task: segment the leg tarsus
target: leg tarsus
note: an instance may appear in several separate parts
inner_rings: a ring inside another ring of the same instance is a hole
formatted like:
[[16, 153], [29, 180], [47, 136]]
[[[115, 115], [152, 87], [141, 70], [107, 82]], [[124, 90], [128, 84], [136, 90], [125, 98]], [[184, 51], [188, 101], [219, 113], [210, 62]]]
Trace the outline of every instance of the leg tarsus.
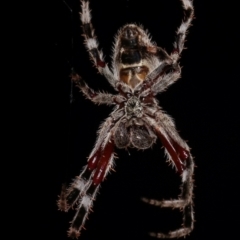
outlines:
[[79, 238], [80, 235], [80, 231], [75, 229], [75, 228], [70, 227], [67, 233], [68, 237], [73, 238], [71, 239], [75, 239]]
[[59, 210], [62, 211], [67, 212], [69, 208], [69, 207], [66, 200], [66, 196], [67, 188], [65, 183], [61, 185], [63, 186], [62, 187], [61, 192], [59, 196], [59, 199], [57, 201], [57, 205]]

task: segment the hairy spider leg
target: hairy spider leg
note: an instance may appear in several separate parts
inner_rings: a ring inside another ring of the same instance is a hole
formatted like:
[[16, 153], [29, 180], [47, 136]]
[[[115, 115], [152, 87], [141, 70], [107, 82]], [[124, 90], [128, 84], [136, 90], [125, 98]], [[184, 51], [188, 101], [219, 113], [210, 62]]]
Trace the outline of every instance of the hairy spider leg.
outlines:
[[177, 62], [184, 47], [185, 40], [188, 29], [191, 25], [191, 21], [193, 20], [194, 16], [194, 10], [192, 0], [181, 0], [183, 7], [184, 15], [183, 20], [179, 28], [178, 27], [176, 38], [174, 44], [174, 48], [170, 56], [173, 60], [173, 64]]
[[[114, 142], [109, 135], [100, 145], [96, 143], [96, 145], [91, 154], [88, 160], [88, 164], [84, 168], [81, 174], [77, 177], [66, 191], [63, 198], [64, 193], [60, 194], [60, 198], [58, 201], [58, 205], [60, 210], [67, 211], [77, 203], [77, 211], [74, 217], [68, 232], [68, 236], [73, 238], [77, 238], [80, 236], [80, 232], [84, 225], [92, 206], [100, 184], [109, 171], [113, 164], [114, 154]], [[98, 138], [102, 139], [101, 134]], [[95, 147], [98, 146], [98, 148]]]
[[97, 104], [115, 105], [117, 103], [121, 102], [122, 100], [120, 96], [107, 93], [97, 92], [90, 88], [86, 83], [77, 73], [73, 72], [72, 71], [71, 78], [71, 79], [76, 85], [84, 95], [86, 98]]
[[[100, 184], [109, 171], [113, 164], [114, 152], [114, 143], [111, 132], [114, 122], [118, 121], [123, 116], [117, 111], [111, 115], [113, 116], [108, 117], [100, 127], [97, 140], [94, 148], [89, 157], [87, 166], [85, 166], [81, 174], [77, 177], [75, 179], [67, 190], [64, 185], [57, 204], [60, 210], [67, 212], [70, 208], [77, 204], [77, 211], [71, 224], [68, 234], [69, 237], [76, 238], [80, 236], [80, 232], [84, 225], [92, 205]], [[102, 104], [112, 105], [119, 102], [121, 103], [122, 99], [119, 95], [115, 95], [96, 92], [92, 89], [83, 81], [79, 75], [73, 72], [71, 75], [73, 81], [86, 97], [95, 103]]]
[[[165, 91], [165, 90], [177, 80], [180, 78], [181, 70], [180, 66], [177, 64], [173, 64], [168, 72], [163, 72], [166, 74], [163, 74], [155, 80], [155, 81], [150, 87], [151, 91], [153, 95], [154, 96], [161, 92]], [[166, 69], [169, 70], [169, 69], [170, 68]]]
[[81, 0], [81, 11], [80, 15], [81, 19], [83, 32], [83, 36], [85, 40], [85, 45], [88, 52], [89, 52], [90, 58], [100, 73], [104, 75], [110, 84], [115, 88], [116, 79], [114, 79], [114, 77], [107, 64], [104, 60], [103, 53], [98, 47], [98, 42], [97, 37], [94, 32], [94, 29], [91, 22], [91, 11], [89, 7], [89, 1], [87, 1]]
[[149, 204], [161, 207], [179, 208], [183, 209], [183, 227], [174, 231], [171, 231], [166, 234], [162, 233], [156, 233], [154, 232], [150, 233], [151, 236], [159, 238], [173, 238], [185, 236], [192, 231], [194, 222], [193, 209], [192, 196], [193, 198], [193, 180], [194, 164], [193, 159], [190, 153], [189, 148], [185, 141], [183, 141], [173, 127], [174, 125], [170, 118], [165, 114], [158, 112], [158, 115], [163, 115], [161, 118], [158, 116], [159, 122], [157, 123], [153, 118], [149, 117], [145, 117], [146, 122], [155, 129], [156, 134], [157, 134], [166, 150], [167, 155], [169, 156], [169, 160], [173, 163], [177, 170], [182, 176], [182, 183], [181, 190], [180, 199], [174, 200], [166, 200], [160, 201], [146, 198], [142, 198], [143, 201]]
[[79, 200], [79, 204], [77, 208], [77, 211], [74, 217], [68, 232], [68, 236], [72, 238], [77, 238], [80, 236], [80, 232], [84, 225], [92, 206], [100, 184], [109, 171], [113, 163], [114, 153], [114, 141], [109, 140], [104, 149], [99, 149], [90, 157], [88, 161], [88, 165], [86, 166], [85, 170], [92, 172], [91, 177], [87, 180], [82, 180], [85, 185], [81, 194], [81, 199]]
[[[151, 90], [154, 96], [155, 94], [165, 91], [167, 87], [174, 83], [174, 82], [180, 78], [181, 69], [177, 62], [184, 47], [185, 40], [188, 29], [191, 25], [191, 21], [193, 20], [194, 16], [194, 10], [192, 0], [181, 0], [183, 5], [184, 15], [183, 21], [177, 31], [176, 39], [174, 43], [174, 48], [170, 56], [170, 58], [172, 61], [170, 65], [168, 56], [165, 51], [160, 48], [157, 52], [160, 57], [164, 60], [164, 63], [157, 68], [150, 74], [146, 80], [147, 86], [151, 86]], [[152, 75], [156, 74], [156, 76]]]
[[181, 188], [182, 192], [179, 200], [159, 201], [151, 199], [143, 199], [143, 201], [156, 206], [165, 207], [180, 208], [184, 210], [182, 212], [183, 216], [183, 223], [182, 227], [178, 229], [173, 231], [169, 231], [168, 233], [154, 232], [149, 233], [151, 237], [162, 238], [175, 238], [184, 237], [190, 233], [193, 230], [194, 226], [194, 215], [192, 199], [193, 182], [192, 178], [194, 165], [192, 156], [189, 153], [189, 157], [185, 160], [186, 163], [185, 170], [182, 175], [182, 186]]
[[163, 135], [161, 131], [158, 129], [156, 129], [156, 132], [161, 141], [163, 145], [166, 149], [174, 163], [178, 172], [181, 174], [182, 174], [185, 169], [185, 161], [188, 157], [189, 152], [184, 149], [179, 145], [172, 139]]
[[[99, 165], [98, 164], [102, 162], [106, 158], [102, 158], [102, 154], [110, 152], [111, 140], [109, 132], [112, 126], [113, 120], [110, 116], [105, 121], [100, 128], [99, 135], [94, 148], [90, 155], [88, 160], [88, 164], [83, 170], [80, 175], [79, 175], [65, 192], [65, 196], [63, 192], [65, 188], [62, 189], [58, 203], [59, 209], [67, 212], [69, 208], [74, 206], [74, 205], [80, 196], [86, 189], [89, 184], [90, 179], [94, 178], [95, 184], [96, 184], [99, 178], [101, 182], [101, 177], [99, 177], [99, 171], [97, 171]], [[96, 171], [98, 175], [94, 175]]]
[[139, 85], [135, 88], [135, 92], [139, 92], [140, 94], [145, 91], [148, 90], [147, 94], [153, 96], [157, 95], [160, 92], [162, 92], [166, 90], [168, 86], [172, 84], [180, 77], [181, 69], [179, 65], [177, 64], [169, 64], [166, 62], [164, 62], [151, 72], [144, 81], [141, 85]]

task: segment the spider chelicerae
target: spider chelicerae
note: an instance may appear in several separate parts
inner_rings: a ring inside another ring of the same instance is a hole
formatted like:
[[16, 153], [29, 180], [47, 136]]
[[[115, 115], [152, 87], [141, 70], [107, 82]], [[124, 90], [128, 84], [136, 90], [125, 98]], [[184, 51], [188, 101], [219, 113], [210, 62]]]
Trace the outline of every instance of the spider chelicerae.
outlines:
[[167, 233], [150, 233], [150, 235], [159, 238], [173, 238], [186, 236], [192, 231], [194, 219], [193, 212], [193, 178], [194, 164], [189, 147], [186, 142], [182, 140], [175, 128], [173, 120], [161, 109], [155, 97], [158, 93], [165, 91], [170, 85], [180, 78], [181, 69], [178, 62], [181, 53], [184, 47], [185, 37], [194, 15], [192, 0], [181, 0], [184, 12], [184, 18], [177, 32], [173, 51], [169, 54], [160, 47], [151, 42], [149, 35], [142, 27], [134, 24], [127, 24], [120, 29], [115, 39], [111, 70], [104, 60], [102, 51], [99, 50], [96, 36], [91, 21], [91, 17], [88, 0], [81, 0], [81, 18], [85, 44], [91, 59], [98, 70], [118, 93], [114, 95], [106, 93], [96, 92], [89, 87], [78, 74], [72, 72], [72, 80], [85, 96], [94, 103], [100, 104], [115, 105], [114, 110], [100, 127], [96, 143], [88, 159], [88, 163], [80, 174], [67, 189], [63, 189], [57, 204], [60, 210], [67, 211], [76, 204], [77, 209], [68, 233], [68, 237], [78, 238], [87, 218], [100, 184], [113, 166], [114, 158], [114, 147], [122, 149], [131, 148], [146, 149], [152, 146], [158, 137], [164, 146], [168, 159], [176, 168], [182, 178], [181, 193], [179, 199], [161, 201], [143, 198], [144, 202], [157, 206], [183, 209], [183, 224], [181, 228]]

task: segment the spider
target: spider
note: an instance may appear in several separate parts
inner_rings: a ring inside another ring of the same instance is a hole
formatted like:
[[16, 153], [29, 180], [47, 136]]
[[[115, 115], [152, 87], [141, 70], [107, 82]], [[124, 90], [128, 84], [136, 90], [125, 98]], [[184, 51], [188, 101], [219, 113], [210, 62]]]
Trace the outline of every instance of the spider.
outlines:
[[186, 142], [182, 140], [175, 128], [173, 120], [163, 111], [155, 97], [159, 93], [164, 91], [180, 77], [181, 69], [178, 62], [181, 53], [184, 47], [185, 37], [194, 15], [192, 0], [181, 0], [184, 12], [184, 18], [177, 32], [173, 51], [169, 54], [163, 49], [152, 42], [148, 33], [140, 26], [133, 24], [127, 24], [121, 28], [116, 36], [113, 50], [112, 65], [110, 69], [104, 60], [102, 51], [98, 49], [98, 43], [91, 20], [89, 1], [81, 0], [81, 19], [86, 47], [91, 59], [98, 70], [118, 93], [114, 95], [106, 93], [94, 92], [77, 73], [72, 73], [72, 80], [84, 95], [88, 99], [95, 103], [115, 106], [114, 110], [100, 127], [97, 140], [86, 165], [68, 188], [63, 190], [58, 201], [59, 210], [67, 211], [76, 204], [77, 209], [68, 232], [68, 237], [78, 238], [88, 216], [101, 183], [110, 170], [114, 163], [114, 147], [121, 149], [131, 148], [142, 149], [150, 148], [155, 142], [158, 137], [165, 149], [168, 159], [176, 168], [182, 179], [181, 193], [179, 199], [161, 201], [143, 198], [142, 201], [156, 206], [181, 209], [183, 213], [183, 224], [181, 228], [167, 233], [150, 233], [151, 236], [159, 238], [173, 238], [184, 237], [192, 231], [194, 219], [193, 212], [193, 179], [194, 165], [193, 158], [190, 153], [190, 149]]

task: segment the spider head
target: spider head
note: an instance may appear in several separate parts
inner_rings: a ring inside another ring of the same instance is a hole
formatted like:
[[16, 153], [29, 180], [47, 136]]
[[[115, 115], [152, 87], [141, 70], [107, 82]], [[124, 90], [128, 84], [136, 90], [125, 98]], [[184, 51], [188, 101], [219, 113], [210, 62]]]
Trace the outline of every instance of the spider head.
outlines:
[[152, 44], [148, 35], [142, 28], [134, 24], [128, 24], [123, 27], [119, 32], [116, 38], [116, 42], [114, 48], [114, 54], [113, 58], [115, 67], [114, 68], [118, 70], [117, 75], [119, 76], [120, 80], [124, 82], [128, 85], [133, 89], [140, 83], [144, 81], [149, 73], [153, 70], [152, 68], [153, 64], [152, 64], [154, 55], [147, 50], [151, 48], [155, 48], [154, 44]]

